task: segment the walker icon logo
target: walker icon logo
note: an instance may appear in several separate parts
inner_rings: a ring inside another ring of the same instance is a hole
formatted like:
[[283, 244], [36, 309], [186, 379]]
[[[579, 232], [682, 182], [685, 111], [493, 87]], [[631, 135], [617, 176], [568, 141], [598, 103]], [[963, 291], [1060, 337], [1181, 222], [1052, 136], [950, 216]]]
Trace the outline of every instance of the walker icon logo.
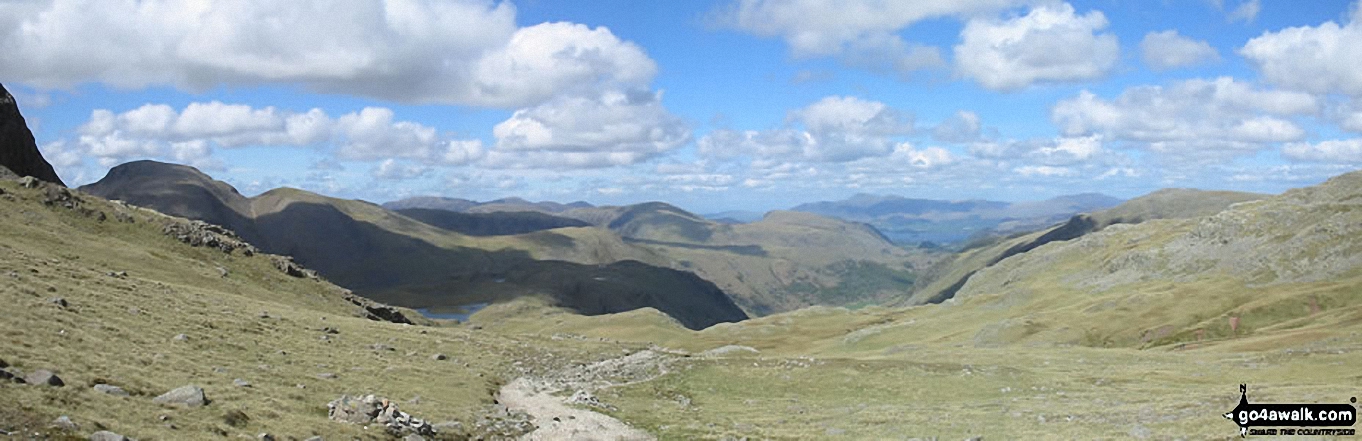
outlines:
[[[1247, 401], [1246, 384], [1240, 384], [1241, 399], [1237, 407], [1222, 416], [1239, 425], [1241, 437], [1248, 435], [1300, 436], [1355, 436], [1355, 429], [1350, 428], [1340, 429], [1327, 428], [1321, 429], [1315, 427], [1342, 427], [1353, 426], [1356, 421], [1356, 408], [1351, 404], [1252, 404]], [[1356, 403], [1356, 397], [1351, 397], [1351, 403]], [[1305, 427], [1300, 429], [1294, 427]]]

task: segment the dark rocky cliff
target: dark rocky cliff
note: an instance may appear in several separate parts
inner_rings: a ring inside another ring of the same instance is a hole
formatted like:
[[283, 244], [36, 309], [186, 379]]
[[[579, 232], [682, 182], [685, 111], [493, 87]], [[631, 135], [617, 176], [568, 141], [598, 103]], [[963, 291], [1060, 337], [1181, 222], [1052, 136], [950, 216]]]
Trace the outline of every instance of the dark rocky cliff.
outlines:
[[53, 168], [42, 156], [38, 149], [33, 135], [20, 112], [15, 98], [0, 84], [0, 166], [4, 166], [20, 176], [31, 176], [44, 181], [65, 185], [58, 176]]

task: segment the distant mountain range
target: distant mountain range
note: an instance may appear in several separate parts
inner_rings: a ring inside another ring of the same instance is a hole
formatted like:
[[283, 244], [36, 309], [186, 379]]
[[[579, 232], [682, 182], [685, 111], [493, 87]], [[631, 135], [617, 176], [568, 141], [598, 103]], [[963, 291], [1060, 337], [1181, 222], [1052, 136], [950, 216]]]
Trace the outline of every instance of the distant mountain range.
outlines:
[[917, 244], [923, 242], [942, 244], [961, 243], [973, 237], [1034, 230], [1058, 223], [1076, 214], [1108, 208], [1121, 203], [1120, 199], [1096, 193], [1084, 193], [1038, 201], [1013, 203], [982, 200], [951, 201], [927, 199], [918, 199], [889, 195], [859, 194], [843, 200], [815, 202], [798, 205], [791, 210], [820, 214], [873, 225], [893, 241], [902, 244]]
[[[169, 214], [224, 225], [267, 252], [289, 255], [331, 280], [368, 297], [412, 308], [449, 307], [529, 295], [548, 297], [554, 304], [588, 315], [620, 312], [647, 307], [657, 308], [688, 327], [700, 329], [716, 323], [738, 321], [747, 317], [720, 288], [690, 273], [643, 262], [658, 259], [607, 234], [589, 228], [565, 229], [504, 236], [476, 237], [433, 226], [366, 202], [335, 199], [295, 189], [281, 188], [248, 199], [229, 185], [215, 180], [192, 167], [139, 160], [112, 168], [104, 179], [80, 189], [95, 196], [125, 201]], [[579, 240], [590, 246], [579, 250]]]
[[289, 255], [333, 281], [370, 298], [411, 308], [450, 307], [529, 295], [549, 297], [556, 304], [587, 315], [653, 307], [694, 328], [815, 305], [869, 305], [902, 299], [911, 293], [919, 272], [933, 265], [941, 254], [897, 247], [870, 225], [799, 212], [772, 212], [756, 222], [733, 224], [712, 221], [659, 201], [620, 207], [598, 207], [583, 203], [528, 202], [517, 197], [482, 203], [451, 198], [413, 198], [380, 206], [362, 201], [336, 199], [296, 189], [279, 188], [251, 198], [191, 167], [150, 161], [137, 161], [114, 167], [103, 180], [81, 188], [90, 194], [226, 226], [267, 252]]
[[468, 216], [494, 216], [501, 224], [545, 227], [592, 226], [591, 230], [609, 232], [641, 253], [654, 257], [649, 262], [693, 273], [720, 286], [743, 310], [758, 316], [814, 305], [864, 305], [891, 301], [910, 294], [918, 272], [930, 266], [939, 255], [897, 247], [870, 225], [805, 213], [779, 211], [740, 220], [713, 221], [660, 201], [623, 206], [592, 206], [586, 203], [558, 204], [547, 202], [532, 203], [516, 198], [481, 203], [455, 199], [424, 197], [406, 199], [384, 205], [417, 219], [446, 228], [466, 228]]

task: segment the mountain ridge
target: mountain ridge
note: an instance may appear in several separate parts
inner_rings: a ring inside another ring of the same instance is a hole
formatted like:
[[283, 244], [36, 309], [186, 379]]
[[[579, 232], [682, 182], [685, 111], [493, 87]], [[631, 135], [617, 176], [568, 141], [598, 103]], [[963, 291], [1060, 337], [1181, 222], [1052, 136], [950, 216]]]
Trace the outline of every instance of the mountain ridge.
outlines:
[[[562, 306], [588, 313], [611, 313], [642, 307], [654, 307], [692, 328], [747, 318], [720, 289], [690, 273], [640, 262], [630, 263], [630, 256], [656, 260], [620, 242], [614, 249], [625, 253], [582, 253], [571, 236], [520, 235], [479, 238], [438, 228], [364, 201], [335, 199], [298, 189], [277, 188], [250, 199], [192, 167], [144, 161], [117, 166], [105, 178], [81, 190], [110, 199], [120, 199], [175, 215], [224, 225], [268, 252], [291, 255], [299, 262], [364, 296], [417, 308], [439, 306], [453, 307], [488, 300], [487, 296], [474, 290], [484, 288], [478, 274], [501, 274], [497, 300], [522, 295], [543, 295]], [[536, 258], [536, 253], [576, 259], [560, 262]], [[599, 286], [597, 291], [582, 291], [581, 286]], [[618, 281], [601, 286], [598, 278]], [[556, 279], [543, 279], [540, 274], [554, 274]]]

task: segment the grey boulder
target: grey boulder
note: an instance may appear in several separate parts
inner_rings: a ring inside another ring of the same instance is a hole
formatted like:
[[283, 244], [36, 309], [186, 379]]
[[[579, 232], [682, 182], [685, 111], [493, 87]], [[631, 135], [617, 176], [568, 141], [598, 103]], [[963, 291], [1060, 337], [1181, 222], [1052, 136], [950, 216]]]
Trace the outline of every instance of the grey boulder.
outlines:
[[24, 377], [24, 379], [27, 383], [35, 385], [47, 385], [57, 387], [65, 386], [65, 382], [52, 372], [44, 369], [40, 369], [33, 372]]
[[208, 401], [202, 388], [192, 385], [186, 385], [167, 392], [153, 399], [153, 403], [191, 407], [200, 407], [206, 405]]

